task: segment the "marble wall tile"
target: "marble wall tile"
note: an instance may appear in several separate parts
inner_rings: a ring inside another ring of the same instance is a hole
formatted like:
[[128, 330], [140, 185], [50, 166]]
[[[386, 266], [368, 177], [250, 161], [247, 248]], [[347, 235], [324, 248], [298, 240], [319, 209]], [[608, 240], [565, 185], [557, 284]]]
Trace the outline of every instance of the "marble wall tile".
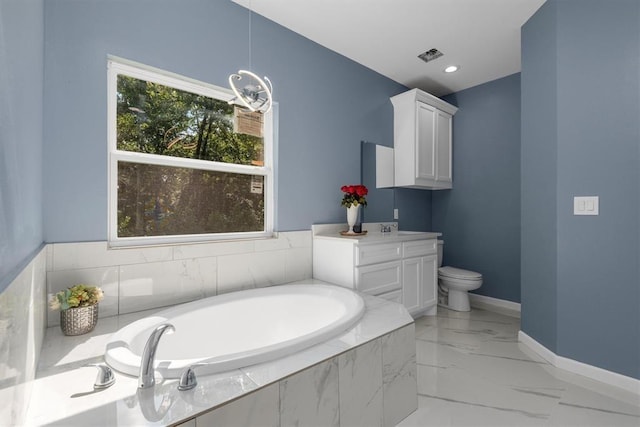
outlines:
[[53, 266], [51, 270], [65, 270], [112, 266], [132, 264], [149, 263], [164, 261], [171, 261], [173, 254], [172, 246], [157, 246], [141, 248], [125, 248], [109, 249], [106, 241], [98, 242], [68, 243], [59, 243], [53, 244]]
[[162, 262], [119, 266], [119, 292], [120, 298], [119, 313], [127, 313], [158, 307], [172, 305], [204, 297], [204, 279], [199, 273], [194, 260], [180, 260], [178, 261]]
[[279, 233], [279, 234], [284, 236], [290, 243], [290, 247], [293, 248], [312, 247], [313, 239], [312, 234], [310, 230], [302, 230], [300, 231], [283, 232]]
[[38, 361], [47, 326], [48, 299], [47, 298], [47, 285], [46, 281], [47, 273], [46, 268], [48, 255], [45, 249], [34, 259], [33, 266], [33, 274], [31, 278], [31, 282], [32, 294], [30, 299], [31, 309], [33, 319], [34, 345], [37, 346], [34, 350], [35, 354], [34, 361], [34, 366], [37, 366]]
[[312, 276], [312, 251], [310, 247], [308, 248], [293, 248], [286, 251], [285, 274], [285, 282], [300, 281], [298, 280], [310, 279]]
[[[179, 265], [183, 265], [184, 269], [182, 273], [183, 277], [187, 277], [187, 276], [201, 287], [201, 297], [209, 297], [217, 295], [217, 271], [218, 257], [204, 257], [202, 258], [186, 259], [173, 261], [171, 264], [178, 266]], [[188, 300], [196, 299], [200, 297], [196, 296]]]
[[[79, 269], [56, 271], [50, 271], [47, 275], [47, 301], [56, 293], [71, 286], [78, 284], [84, 284], [98, 286], [103, 290], [104, 297], [99, 306], [99, 318], [118, 315], [119, 294], [118, 279], [118, 267], [102, 267], [98, 268]], [[49, 309], [47, 312], [48, 316], [47, 321], [48, 326], [60, 325], [60, 317], [58, 309], [54, 311]]]
[[45, 274], [47, 257], [44, 247], [0, 295], [0, 361], [0, 401], [4, 402], [0, 407], [0, 425], [22, 425], [26, 415], [27, 405], [31, 397], [32, 381], [35, 375], [46, 326], [44, 317], [46, 304], [46, 287]]
[[300, 425], [307, 425], [331, 427], [340, 425], [339, 414], [339, 400], [338, 361], [336, 357], [314, 366], [293, 376], [280, 381], [280, 407], [281, 425], [285, 426]]
[[376, 339], [351, 351], [344, 353], [338, 357], [339, 367], [340, 413], [340, 426], [351, 426], [374, 427], [383, 425], [382, 358], [381, 339]]
[[222, 407], [204, 414], [196, 418], [195, 427], [221, 426], [242, 426], [277, 427], [280, 425], [279, 402], [279, 384], [276, 383], [258, 390]]
[[[253, 381], [260, 386], [266, 385], [285, 377], [292, 375], [308, 367], [330, 358], [336, 355], [336, 347], [327, 343], [323, 343], [308, 348], [290, 355], [280, 358], [278, 363], [267, 362], [244, 367], [240, 370]], [[349, 347], [341, 347], [340, 350], [345, 350]]]
[[188, 244], [173, 246], [173, 259], [186, 259], [227, 255], [250, 253], [254, 252], [255, 249], [254, 240], [242, 240], [240, 241], [230, 241]]
[[[85, 282], [101, 283], [106, 297], [100, 308], [100, 317], [174, 304], [233, 291], [273, 285], [312, 278], [312, 237], [310, 231], [279, 232], [273, 239], [189, 244], [142, 248], [125, 248], [109, 249], [107, 242], [66, 243], [46, 245], [46, 270], [49, 276], [50, 293], [68, 286], [63, 281], [77, 282], [82, 277]], [[118, 272], [114, 287], [99, 279], [100, 272], [109, 271], [111, 267]], [[48, 313], [49, 326], [60, 323], [57, 314]], [[150, 298], [154, 290], [158, 290], [158, 295]], [[160, 277], [157, 271], [162, 271], [166, 276]], [[200, 287], [191, 285], [199, 282]], [[118, 300], [110, 301], [115, 295]]]
[[53, 246], [52, 244], [48, 244], [45, 248], [46, 258], [46, 271], [52, 271], [53, 269]]
[[217, 271], [218, 257], [207, 257], [205, 258], [197, 258], [192, 260], [193, 266], [193, 270], [189, 271], [189, 274], [198, 279], [202, 285], [202, 288], [204, 297], [209, 297], [217, 295]]
[[417, 381], [415, 335], [415, 327], [413, 323], [381, 338], [382, 344], [383, 384], [383, 409], [385, 426], [394, 426], [410, 413], [417, 409]]
[[274, 251], [272, 252], [265, 252], [246, 254], [223, 256], [218, 257], [218, 272], [217, 281], [219, 294], [234, 291], [285, 283], [285, 275], [286, 251]]
[[276, 237], [271, 239], [255, 240], [255, 251], [257, 252], [279, 250], [294, 248], [311, 248], [312, 244], [312, 237], [310, 231], [298, 231], [294, 232], [282, 232], [276, 233]]

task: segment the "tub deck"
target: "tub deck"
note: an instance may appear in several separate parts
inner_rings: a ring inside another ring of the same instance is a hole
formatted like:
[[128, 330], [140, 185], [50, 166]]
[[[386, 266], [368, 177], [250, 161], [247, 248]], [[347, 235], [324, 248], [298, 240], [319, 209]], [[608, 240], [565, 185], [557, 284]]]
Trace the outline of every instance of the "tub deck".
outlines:
[[[160, 311], [154, 310], [100, 319], [95, 330], [90, 334], [74, 337], [64, 337], [58, 327], [47, 328], [36, 380], [26, 386], [32, 387], [32, 396], [26, 420], [29, 425], [57, 424], [62, 425], [177, 425], [183, 423], [191, 426], [196, 418], [205, 423], [223, 423], [230, 419], [247, 425], [251, 424], [252, 411], [246, 411], [247, 407], [259, 408], [254, 414], [263, 424], [270, 416], [280, 424], [353, 425], [357, 420], [364, 425], [394, 425], [417, 408], [414, 326], [412, 318], [402, 305], [362, 294], [366, 306], [365, 314], [353, 328], [335, 338], [280, 359], [222, 373], [198, 377], [198, 387], [186, 392], [177, 391], [177, 380], [160, 381], [153, 389], [137, 390], [137, 377], [120, 374], [115, 370], [116, 384], [100, 392], [92, 390], [97, 368], [83, 366], [89, 363], [103, 362], [104, 348], [112, 333], [134, 321]], [[320, 377], [323, 387], [314, 387]]]

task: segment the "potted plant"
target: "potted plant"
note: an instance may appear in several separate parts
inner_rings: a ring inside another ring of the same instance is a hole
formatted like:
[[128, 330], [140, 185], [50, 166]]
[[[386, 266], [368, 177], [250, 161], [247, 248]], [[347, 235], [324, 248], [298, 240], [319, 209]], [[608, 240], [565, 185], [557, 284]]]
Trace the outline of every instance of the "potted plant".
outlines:
[[358, 212], [360, 205], [365, 206], [367, 205], [366, 198], [368, 191], [367, 187], [363, 185], [346, 185], [341, 187], [341, 190], [344, 194], [342, 200], [341, 205], [347, 208], [347, 221], [350, 229], [345, 234], [356, 234], [352, 227], [356, 224], [358, 216]]
[[78, 284], [56, 293], [50, 300], [49, 305], [52, 310], [60, 310], [60, 326], [64, 334], [69, 336], [85, 334], [93, 330], [97, 322], [99, 303], [104, 297], [103, 291], [99, 287], [86, 285], [82, 284]]

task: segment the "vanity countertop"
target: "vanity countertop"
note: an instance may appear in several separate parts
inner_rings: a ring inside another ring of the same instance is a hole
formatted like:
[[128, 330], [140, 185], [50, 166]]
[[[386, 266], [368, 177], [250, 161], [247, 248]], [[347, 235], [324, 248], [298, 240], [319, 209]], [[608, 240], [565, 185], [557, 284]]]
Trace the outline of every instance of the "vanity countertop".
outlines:
[[365, 223], [362, 228], [368, 232], [366, 234], [346, 236], [339, 234], [346, 229], [346, 224], [330, 224], [312, 225], [313, 238], [324, 239], [336, 239], [353, 242], [359, 244], [373, 244], [433, 239], [440, 237], [443, 233], [435, 232], [405, 231], [397, 229], [397, 223], [387, 223], [391, 225], [391, 232], [380, 232], [380, 223]]

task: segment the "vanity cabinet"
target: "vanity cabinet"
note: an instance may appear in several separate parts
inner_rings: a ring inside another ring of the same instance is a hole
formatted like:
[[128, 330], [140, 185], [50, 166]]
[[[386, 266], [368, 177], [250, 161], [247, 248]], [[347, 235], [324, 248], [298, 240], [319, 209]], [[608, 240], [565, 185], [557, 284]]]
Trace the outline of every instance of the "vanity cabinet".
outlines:
[[404, 241], [392, 235], [387, 238], [371, 239], [367, 237], [362, 239], [314, 237], [313, 244], [313, 277], [317, 279], [346, 287], [403, 304], [413, 316], [421, 313], [435, 314], [437, 303], [437, 254], [437, 238]]
[[418, 89], [414, 89], [390, 98], [394, 108], [394, 186], [431, 189], [452, 189], [452, 119], [458, 108], [436, 97]]

